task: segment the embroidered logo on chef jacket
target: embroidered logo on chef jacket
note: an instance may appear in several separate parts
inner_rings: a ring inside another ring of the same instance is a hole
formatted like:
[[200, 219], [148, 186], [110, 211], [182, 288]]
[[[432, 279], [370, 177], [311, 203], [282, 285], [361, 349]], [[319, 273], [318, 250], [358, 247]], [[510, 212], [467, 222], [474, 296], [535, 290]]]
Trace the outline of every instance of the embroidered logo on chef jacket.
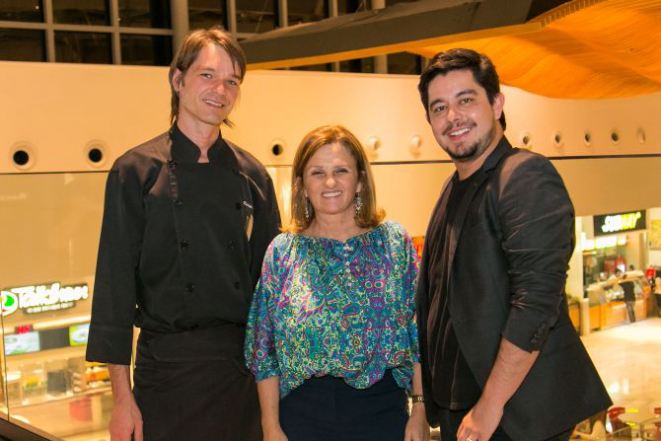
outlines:
[[253, 206], [246, 201], [243, 201], [244, 222], [246, 235], [248, 240], [252, 239], [251, 238], [253, 226]]

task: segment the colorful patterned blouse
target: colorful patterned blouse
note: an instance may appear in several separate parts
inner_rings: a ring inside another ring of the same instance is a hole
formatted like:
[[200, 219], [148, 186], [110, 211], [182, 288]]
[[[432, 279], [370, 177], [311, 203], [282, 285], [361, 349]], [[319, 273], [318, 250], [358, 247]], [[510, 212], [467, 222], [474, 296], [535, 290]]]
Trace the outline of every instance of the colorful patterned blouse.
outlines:
[[385, 222], [372, 230], [343, 242], [334, 239], [316, 238], [290, 233], [279, 234], [270, 245], [265, 255], [261, 276], [252, 303], [248, 320], [245, 350], [246, 364], [259, 381], [278, 375], [281, 399], [312, 376], [330, 375], [344, 378], [347, 384], [358, 389], [367, 388], [381, 379], [386, 369], [391, 369], [399, 387], [410, 389], [414, 362], [418, 362], [418, 341], [415, 321], [415, 287], [417, 276], [417, 256], [409, 236], [402, 226], [393, 222]]

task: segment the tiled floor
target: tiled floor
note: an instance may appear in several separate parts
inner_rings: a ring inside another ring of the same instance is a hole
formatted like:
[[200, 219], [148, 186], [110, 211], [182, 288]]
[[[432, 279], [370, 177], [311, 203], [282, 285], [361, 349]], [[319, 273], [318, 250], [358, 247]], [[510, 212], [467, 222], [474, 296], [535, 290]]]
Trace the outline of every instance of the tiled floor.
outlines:
[[[661, 406], [661, 318], [650, 318], [638, 322], [596, 332], [584, 337], [583, 340], [616, 406], [623, 406], [630, 412], [637, 413], [641, 420], [654, 417], [653, 408]], [[67, 441], [108, 441], [107, 432], [98, 433], [68, 438]]]
[[661, 407], [661, 318], [650, 318], [631, 324], [622, 325], [608, 330], [599, 331], [583, 337], [583, 340], [608, 390], [615, 405], [624, 407], [630, 412], [639, 412], [641, 417], [653, 417], [653, 407]]

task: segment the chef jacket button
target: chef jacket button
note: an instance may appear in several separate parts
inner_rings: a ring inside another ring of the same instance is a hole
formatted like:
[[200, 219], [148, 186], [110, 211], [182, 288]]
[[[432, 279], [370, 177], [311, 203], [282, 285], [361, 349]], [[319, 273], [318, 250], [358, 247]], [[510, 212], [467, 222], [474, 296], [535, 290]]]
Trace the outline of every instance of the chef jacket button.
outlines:
[[234, 285], [234, 286], [236, 289], [240, 289], [241, 285], [239, 282], [235, 282]]
[[195, 285], [192, 283], [187, 283], [186, 286], [186, 292], [190, 293], [194, 292], [195, 288]]
[[237, 210], [239, 210], [243, 207], [242, 206], [241, 202], [236, 202], [236, 204], [235, 205]]
[[176, 161], [172, 159], [170, 160], [168, 160], [167, 164], [170, 169], [174, 169], [176, 166]]
[[530, 343], [534, 345], [536, 345], [538, 343], [538, 339], [534, 337], [530, 339]]
[[231, 250], [235, 249], [235, 242], [233, 240], [229, 240], [228, 242], [228, 246]]
[[180, 200], [182, 199], [177, 198], [173, 201], [175, 205], [176, 206], [180, 206], [184, 203]]
[[180, 243], [180, 248], [183, 250], [185, 250], [189, 248], [189, 244], [186, 240], [182, 240]]

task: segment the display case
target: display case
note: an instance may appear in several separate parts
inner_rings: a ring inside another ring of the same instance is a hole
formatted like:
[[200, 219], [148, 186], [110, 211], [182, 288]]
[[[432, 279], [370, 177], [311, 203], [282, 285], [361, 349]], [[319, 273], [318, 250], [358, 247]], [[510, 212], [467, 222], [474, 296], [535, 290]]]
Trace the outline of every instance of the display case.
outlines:
[[106, 428], [109, 421], [112, 404], [108, 371], [105, 365], [86, 362], [84, 357], [89, 322], [41, 330], [21, 327], [17, 333], [5, 328], [4, 344], [8, 406], [12, 417], [37, 427], [48, 428], [48, 432], [56, 436], [64, 438], [82, 433], [100, 431]]
[[0, 176], [2, 212], [12, 214], [3, 218], [3, 227], [0, 231], [0, 241], [3, 245], [0, 262], [3, 271], [0, 289], [2, 332], [0, 340], [7, 417], [10, 421], [25, 423], [63, 440], [106, 440], [112, 402], [107, 366], [84, 362], [90, 319], [96, 258], [99, 237], [106, 173], [56, 173], [51, 174]]

